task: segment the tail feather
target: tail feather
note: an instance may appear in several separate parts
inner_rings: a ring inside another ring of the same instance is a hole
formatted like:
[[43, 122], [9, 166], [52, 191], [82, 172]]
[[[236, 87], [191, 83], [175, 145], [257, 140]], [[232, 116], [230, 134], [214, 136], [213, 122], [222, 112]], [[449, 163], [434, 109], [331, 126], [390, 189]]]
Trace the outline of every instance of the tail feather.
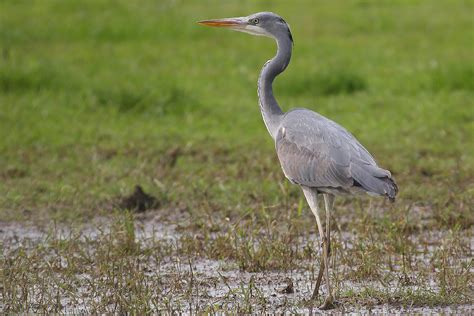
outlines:
[[384, 181], [385, 193], [384, 195], [388, 197], [391, 202], [395, 202], [395, 198], [398, 192], [398, 187], [394, 179], [390, 177], [385, 177], [385, 178], [380, 179]]
[[376, 166], [364, 164], [353, 164], [351, 166], [352, 176], [355, 182], [368, 192], [377, 194], [382, 195], [388, 197], [391, 202], [394, 202], [396, 196], [398, 192], [398, 187], [395, 181], [392, 177], [389, 171], [380, 168]]

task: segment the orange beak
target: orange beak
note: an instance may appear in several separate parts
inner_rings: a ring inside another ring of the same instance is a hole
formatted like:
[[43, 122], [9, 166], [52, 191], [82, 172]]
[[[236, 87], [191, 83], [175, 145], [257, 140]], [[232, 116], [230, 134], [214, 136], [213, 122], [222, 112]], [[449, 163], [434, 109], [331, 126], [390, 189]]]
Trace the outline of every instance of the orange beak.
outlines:
[[226, 18], [224, 19], [217, 19], [198, 21], [197, 23], [208, 26], [215, 27], [222, 27], [237, 28], [241, 26], [245, 26], [245, 22], [241, 19], [237, 18]]

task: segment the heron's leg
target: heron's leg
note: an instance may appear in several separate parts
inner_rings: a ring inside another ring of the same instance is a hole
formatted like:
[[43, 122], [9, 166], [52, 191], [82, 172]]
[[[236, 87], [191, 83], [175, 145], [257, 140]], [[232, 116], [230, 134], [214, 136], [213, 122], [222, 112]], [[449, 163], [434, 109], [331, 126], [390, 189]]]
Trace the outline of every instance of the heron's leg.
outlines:
[[333, 200], [334, 202], [334, 196], [330, 194], [324, 194], [325, 207], [326, 211], [326, 235], [327, 241], [325, 244], [325, 248], [323, 249], [324, 253], [324, 263], [326, 267], [325, 272], [325, 276], [327, 288], [327, 295], [324, 304], [319, 309], [329, 309], [333, 307], [333, 303], [334, 301], [331, 289], [330, 282], [329, 270], [330, 248], [330, 218], [332, 210]]
[[[302, 187], [303, 192], [312, 212], [316, 219], [318, 230], [322, 244], [322, 247], [324, 247], [325, 238], [321, 220], [319, 214], [319, 210], [317, 200], [317, 192], [313, 189], [305, 187]], [[320, 267], [315, 287], [312, 296], [311, 300], [315, 300], [318, 298], [320, 285], [322, 280], [324, 270], [325, 268], [324, 261], [323, 258], [320, 262]], [[323, 254], [324, 256], [324, 249]]]
[[321, 283], [323, 275], [325, 269], [324, 260], [321, 260], [320, 263], [320, 267], [315, 287], [313, 291], [312, 298], [310, 299], [314, 300], [317, 300], [319, 295], [319, 290]]

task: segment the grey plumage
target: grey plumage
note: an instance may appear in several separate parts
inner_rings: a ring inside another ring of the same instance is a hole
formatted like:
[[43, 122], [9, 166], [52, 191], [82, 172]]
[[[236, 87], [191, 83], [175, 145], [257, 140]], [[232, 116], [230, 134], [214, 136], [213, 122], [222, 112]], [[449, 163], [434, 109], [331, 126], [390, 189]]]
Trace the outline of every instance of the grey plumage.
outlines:
[[305, 109], [296, 109], [286, 113], [281, 119], [275, 141], [277, 153], [284, 173], [288, 179], [294, 183], [317, 189], [320, 193], [344, 194], [365, 192], [386, 196], [392, 200], [394, 199], [398, 189], [389, 171], [379, 168], [370, 153], [345, 129], [336, 123], [312, 111]]
[[[258, 82], [258, 93], [260, 108], [265, 125], [275, 142], [276, 151], [284, 174], [291, 182], [300, 185], [310, 207], [315, 216], [322, 244], [323, 259], [312, 298], [317, 300], [323, 272], [325, 274], [327, 294], [324, 304], [319, 308], [326, 309], [333, 307], [333, 297], [330, 286], [329, 269], [330, 247], [330, 217], [334, 199], [334, 195], [364, 193], [384, 196], [393, 201], [399, 189], [389, 171], [378, 167], [373, 157], [347, 130], [333, 121], [311, 110], [300, 108], [283, 113], [274, 96], [272, 84], [275, 78], [286, 69], [291, 59], [293, 40], [289, 26], [282, 18], [272, 12], [262, 12], [243, 17], [201, 21], [204, 25], [229, 28], [238, 31], [272, 38], [276, 41], [278, 48], [276, 56], [267, 62], [262, 69]], [[320, 193], [324, 196], [326, 215], [326, 231], [324, 232], [323, 225], [319, 214], [318, 197]]]

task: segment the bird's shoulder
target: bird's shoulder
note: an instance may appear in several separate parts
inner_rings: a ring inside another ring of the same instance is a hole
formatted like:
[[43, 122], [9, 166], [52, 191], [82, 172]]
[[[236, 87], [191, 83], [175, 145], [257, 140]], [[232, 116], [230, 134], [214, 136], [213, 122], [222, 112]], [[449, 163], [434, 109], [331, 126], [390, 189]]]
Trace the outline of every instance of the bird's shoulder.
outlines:
[[282, 119], [275, 140], [277, 149], [290, 146], [299, 152], [303, 152], [313, 155], [314, 158], [321, 157], [329, 158], [342, 165], [347, 165], [351, 159], [363, 160], [367, 163], [375, 165], [375, 161], [368, 151], [364, 148], [354, 136], [342, 126], [318, 113], [308, 109], [302, 108], [297, 108], [288, 111]]
[[314, 149], [313, 146], [318, 146], [319, 149], [322, 143], [336, 147], [340, 147], [345, 142], [356, 141], [350, 132], [335, 122], [314, 111], [303, 108], [296, 108], [286, 113], [281, 122], [278, 130], [277, 137], [285, 136], [287, 140], [291, 141], [300, 146], [307, 147], [307, 149]]

